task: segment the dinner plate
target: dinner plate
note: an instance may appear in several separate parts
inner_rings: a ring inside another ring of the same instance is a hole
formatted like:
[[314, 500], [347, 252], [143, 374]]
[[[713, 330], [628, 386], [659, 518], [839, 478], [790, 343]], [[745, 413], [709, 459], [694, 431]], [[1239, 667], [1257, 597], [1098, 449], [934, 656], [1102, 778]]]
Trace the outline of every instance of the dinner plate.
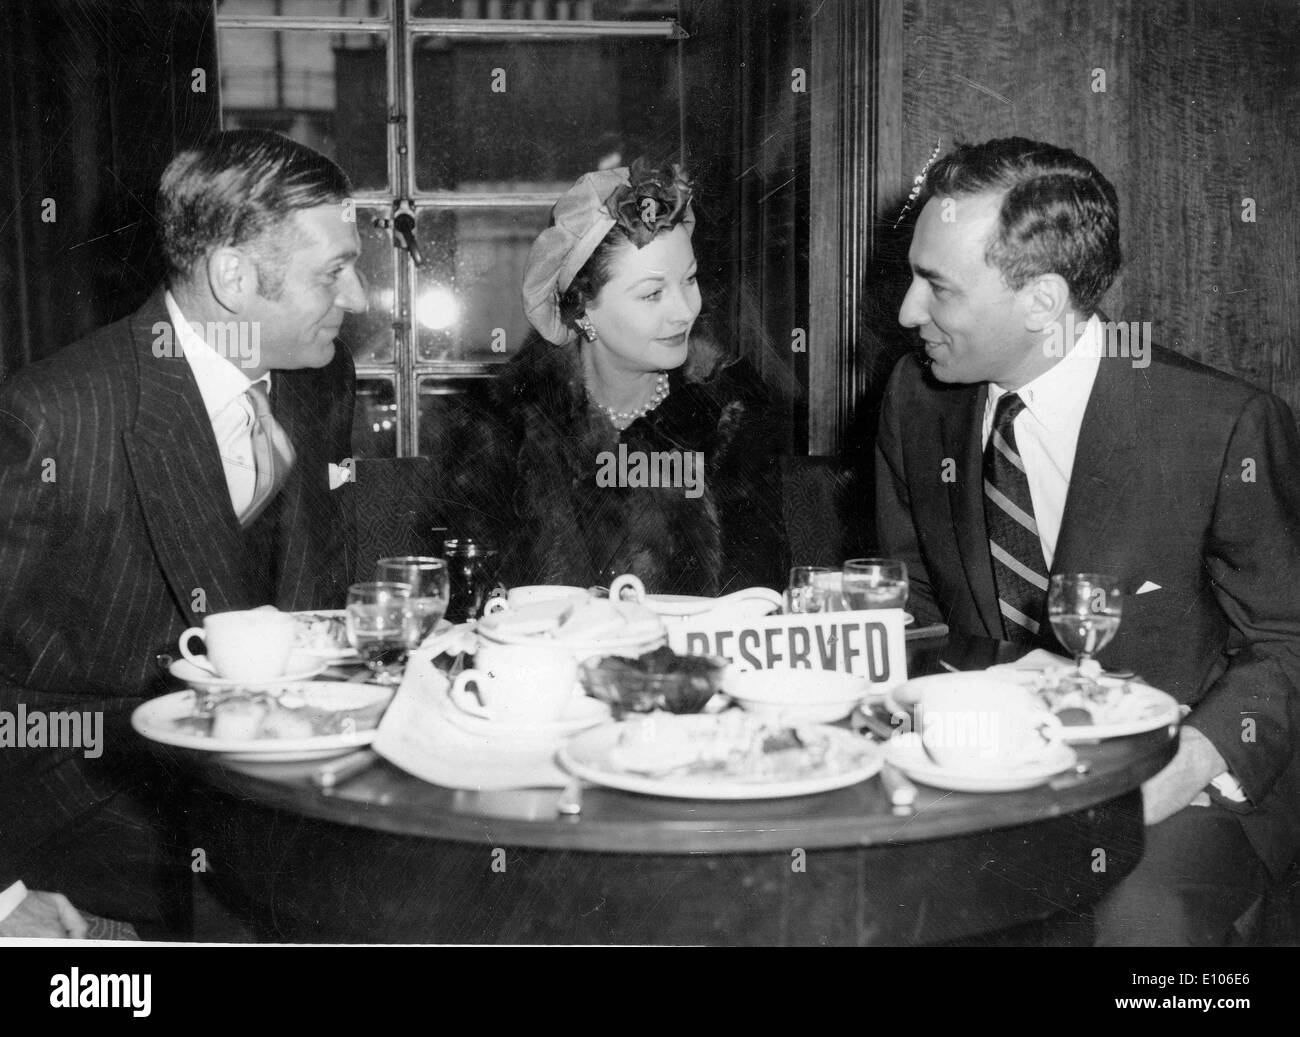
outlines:
[[[1061, 739], [1069, 744], [1088, 742], [1140, 734], [1178, 723], [1182, 715], [1181, 705], [1171, 695], [1135, 681], [1103, 676], [1097, 681], [1111, 692], [1110, 706], [1104, 711], [1093, 709], [1094, 713], [1100, 713], [1096, 723], [1085, 725], [1062, 725]], [[1032, 688], [1042, 679], [1042, 670], [1017, 669], [1012, 665], [1000, 665], [985, 670], [969, 671], [970, 675], [986, 679], [990, 677]], [[894, 712], [911, 712], [911, 703], [898, 703], [894, 696], [898, 694], [920, 694], [927, 681], [951, 682], [959, 678], [953, 674], [936, 674], [912, 679], [897, 687], [886, 698], [885, 704]], [[1119, 690], [1125, 685], [1129, 686], [1126, 693]]]
[[1056, 742], [1041, 761], [1012, 768], [969, 770], [948, 768], [935, 763], [926, 753], [918, 733], [902, 733], [894, 736], [885, 746], [886, 758], [912, 780], [935, 787], [960, 792], [987, 793], [1017, 791], [1035, 787], [1046, 782], [1055, 775], [1074, 766], [1078, 756], [1069, 745]]
[[[252, 762], [295, 762], [328, 758], [371, 744], [376, 734], [375, 727], [344, 733], [324, 735], [302, 739], [223, 739], [184, 729], [182, 722], [195, 715], [197, 694], [191, 689], [167, 694], [143, 703], [132, 713], [131, 724], [141, 736], [158, 743], [188, 749], [222, 754], [233, 760]], [[284, 689], [286, 695], [300, 698], [306, 705], [327, 710], [353, 710], [371, 707], [392, 697], [392, 689], [373, 685], [332, 681], [322, 681], [291, 685]]]
[[[171, 675], [190, 686], [212, 690], [257, 689], [298, 681], [306, 681], [328, 669], [329, 663], [310, 655], [296, 652], [290, 656], [288, 671], [271, 681], [253, 681], [221, 678], [214, 675], [207, 669], [186, 659], [175, 660], [168, 668]], [[201, 654], [197, 659], [207, 659]]]
[[[1102, 704], [1089, 704], [1089, 710], [1094, 713], [1096, 722], [1086, 725], [1062, 725], [1062, 738], [1069, 743], [1092, 741], [1135, 735], [1180, 723], [1183, 711], [1177, 700], [1167, 693], [1133, 680], [1102, 676], [1095, 679], [1110, 694]], [[999, 667], [991, 671], [1032, 688], [1041, 677], [1040, 672]], [[1045, 699], [1050, 708], [1053, 702]]]
[[809, 737], [826, 737], [837, 760], [818, 771], [796, 778], [748, 778], [724, 773], [649, 775], [621, 767], [611, 760], [611, 751], [638, 736], [639, 725], [659, 725], [666, 732], [672, 729], [703, 740], [736, 728], [734, 719], [744, 714], [726, 713], [714, 715], [681, 715], [659, 714], [628, 722], [604, 724], [571, 737], [558, 753], [559, 762], [574, 775], [611, 788], [648, 795], [697, 800], [749, 800], [781, 798], [813, 794], [849, 786], [874, 776], [884, 763], [883, 749], [841, 728], [819, 725], [801, 725], [798, 729]]

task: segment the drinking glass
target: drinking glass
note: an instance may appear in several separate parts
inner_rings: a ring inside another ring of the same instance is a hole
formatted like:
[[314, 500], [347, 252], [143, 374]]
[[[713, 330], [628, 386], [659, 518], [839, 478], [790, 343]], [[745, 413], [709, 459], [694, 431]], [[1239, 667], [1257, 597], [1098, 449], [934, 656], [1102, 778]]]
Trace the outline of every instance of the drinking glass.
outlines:
[[[1123, 595], [1118, 579], [1108, 575], [1093, 573], [1054, 574], [1049, 581], [1048, 616], [1058, 640], [1076, 659], [1076, 677], [1090, 681], [1093, 674], [1084, 674], [1084, 667], [1114, 636], [1122, 619]], [[1089, 668], [1099, 673], [1099, 667]]]
[[409, 633], [417, 646], [427, 638], [447, 610], [449, 599], [449, 577], [446, 563], [440, 558], [420, 556], [400, 556], [379, 559], [375, 568], [375, 581], [409, 584], [412, 588], [408, 621], [415, 628]]
[[826, 586], [825, 580], [818, 579], [835, 573], [834, 569], [824, 566], [795, 566], [790, 570], [787, 590], [785, 594], [785, 607], [788, 614], [818, 613], [835, 610], [835, 602], [830, 600], [831, 589]]
[[843, 566], [843, 594], [849, 608], [853, 610], [865, 610], [902, 608], [906, 605], [909, 587], [905, 563], [896, 560], [879, 558], [862, 558], [846, 561]]
[[390, 685], [398, 684], [409, 650], [419, 643], [411, 638], [415, 627], [409, 620], [410, 600], [413, 588], [407, 583], [384, 581], [353, 584], [348, 590], [345, 622], [349, 642], [369, 668], [375, 683]]

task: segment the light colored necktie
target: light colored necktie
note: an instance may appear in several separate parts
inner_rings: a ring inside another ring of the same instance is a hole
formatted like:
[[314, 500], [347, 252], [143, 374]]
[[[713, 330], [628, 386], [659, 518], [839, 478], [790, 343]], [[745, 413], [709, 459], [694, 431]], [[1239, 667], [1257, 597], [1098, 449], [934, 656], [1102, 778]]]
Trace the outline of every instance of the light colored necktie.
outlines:
[[275, 420], [271, 412], [266, 386], [263, 382], [255, 382], [247, 391], [254, 415], [251, 431], [251, 446], [256, 475], [255, 487], [251, 502], [240, 516], [240, 525], [246, 528], [256, 519], [284, 485], [295, 460], [294, 450], [284, 430]]

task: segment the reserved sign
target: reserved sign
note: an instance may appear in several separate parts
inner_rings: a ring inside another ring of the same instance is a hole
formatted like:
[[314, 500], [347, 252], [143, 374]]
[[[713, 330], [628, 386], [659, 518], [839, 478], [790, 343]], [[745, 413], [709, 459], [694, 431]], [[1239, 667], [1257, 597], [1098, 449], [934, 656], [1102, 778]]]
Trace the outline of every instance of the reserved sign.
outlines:
[[739, 670], [782, 668], [827, 669], [864, 676], [885, 691], [907, 680], [903, 609], [882, 609], [844, 612], [747, 617], [708, 615], [694, 616], [668, 625], [669, 646], [678, 654], [709, 654], [727, 658]]

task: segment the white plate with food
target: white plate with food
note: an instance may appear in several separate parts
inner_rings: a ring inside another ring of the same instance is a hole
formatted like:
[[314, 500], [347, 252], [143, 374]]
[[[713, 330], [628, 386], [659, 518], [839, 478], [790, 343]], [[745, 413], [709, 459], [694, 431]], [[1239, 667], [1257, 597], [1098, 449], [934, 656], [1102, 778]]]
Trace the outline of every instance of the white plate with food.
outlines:
[[295, 653], [313, 656], [331, 663], [360, 661], [358, 654], [350, 644], [347, 635], [345, 609], [331, 610], [301, 611], [292, 613], [298, 625], [295, 647]]
[[1042, 702], [1062, 723], [1061, 740], [1069, 744], [1089, 742], [1144, 733], [1180, 722], [1183, 709], [1172, 696], [1134, 680], [1105, 676], [1096, 678], [1099, 687], [1094, 693], [1082, 693], [1061, 679], [1072, 674], [1074, 669], [1021, 669], [1005, 665], [963, 673], [946, 673], [914, 678], [895, 688], [886, 696], [885, 705], [894, 713], [910, 714], [931, 684], [959, 682], [966, 675], [974, 684], [992, 678], [1032, 690]]
[[228, 692], [209, 696], [190, 690], [171, 693], [145, 702], [132, 713], [132, 727], [144, 737], [161, 744], [226, 755], [232, 759], [253, 762], [294, 762], [332, 757], [372, 743], [378, 723], [393, 695], [393, 689], [360, 683], [318, 681], [294, 684], [265, 685], [258, 691]]
[[678, 715], [657, 713], [626, 722], [605, 724], [573, 736], [558, 752], [560, 763], [575, 776], [619, 790], [666, 797], [708, 800], [753, 800], [807, 795], [849, 786], [874, 776], [883, 764], [883, 749], [842, 729], [820, 724], [785, 728], [767, 724], [743, 712], [734, 711], [713, 715]]
[[977, 769], [957, 769], [938, 764], [927, 753], [919, 734], [903, 733], [895, 735], [885, 747], [886, 758], [910, 779], [934, 787], [958, 792], [989, 793], [1017, 791], [1032, 788], [1045, 783], [1058, 773], [1076, 766], [1078, 756], [1070, 746], [1060, 742], [1054, 743], [1040, 759], [1010, 767], [991, 766]]
[[[184, 659], [175, 660], [168, 668], [171, 675], [191, 687], [202, 690], [227, 691], [249, 688], [259, 688], [268, 684], [278, 685], [298, 681], [307, 681], [323, 672], [330, 665], [316, 657], [296, 652], [290, 656], [285, 673], [271, 681], [252, 681], [217, 677], [200, 663]], [[206, 656], [198, 655], [195, 660], [206, 661]]]
[[1036, 695], [1062, 722], [1062, 739], [1070, 743], [1101, 740], [1139, 734], [1180, 723], [1182, 707], [1172, 696], [1135, 680], [1104, 676], [1093, 678], [1091, 687], [1072, 680], [1074, 669], [1055, 668], [1042, 671], [1020, 670], [1010, 667], [999, 667], [990, 671], [1030, 688]]

